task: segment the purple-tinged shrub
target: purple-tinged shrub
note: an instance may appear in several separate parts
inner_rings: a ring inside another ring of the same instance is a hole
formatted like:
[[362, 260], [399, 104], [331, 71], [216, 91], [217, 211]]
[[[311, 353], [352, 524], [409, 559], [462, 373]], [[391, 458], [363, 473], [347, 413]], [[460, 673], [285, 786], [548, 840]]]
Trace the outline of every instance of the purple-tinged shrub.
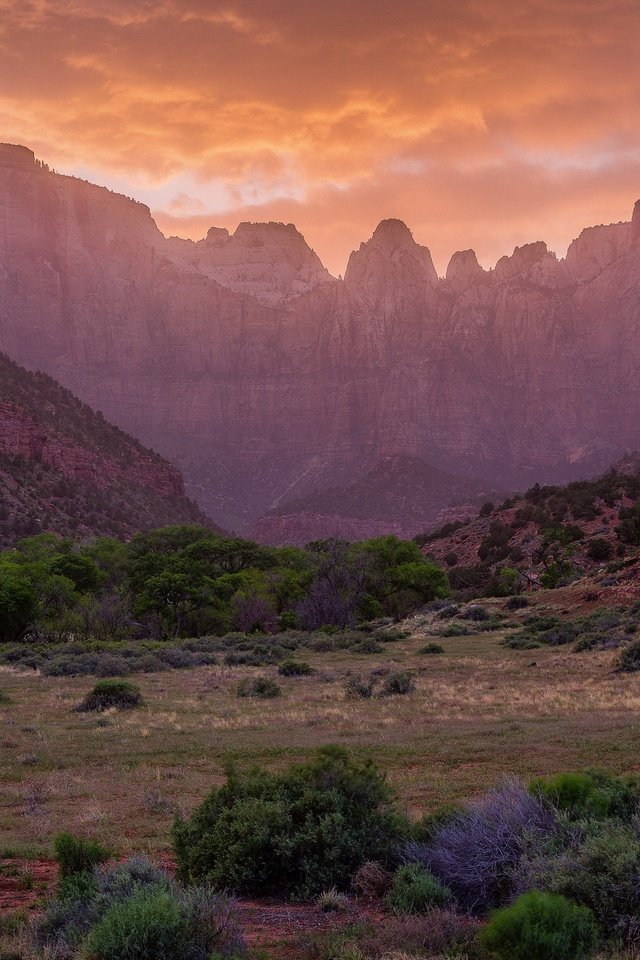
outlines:
[[409, 843], [404, 850], [404, 861], [420, 863], [450, 889], [462, 909], [475, 914], [484, 913], [503, 902], [509, 895], [513, 869], [532, 844], [554, 834], [558, 828], [556, 813], [551, 805], [534, 796], [517, 781], [507, 780], [501, 786], [453, 817], [436, 830], [432, 840], [427, 843]]

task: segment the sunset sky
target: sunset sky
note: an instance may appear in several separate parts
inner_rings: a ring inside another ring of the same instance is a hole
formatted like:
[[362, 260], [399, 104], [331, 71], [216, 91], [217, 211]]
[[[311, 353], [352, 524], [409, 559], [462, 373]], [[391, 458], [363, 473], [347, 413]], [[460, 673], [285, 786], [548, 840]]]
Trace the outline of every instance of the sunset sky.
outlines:
[[0, 0], [0, 141], [25, 143], [54, 168], [106, 185], [148, 203], [164, 233], [200, 238], [212, 224], [234, 228], [241, 219], [293, 221], [333, 273], [342, 273], [350, 250], [369, 237], [378, 221], [392, 215], [406, 220], [418, 241], [430, 247], [440, 274], [454, 250], [474, 247], [485, 266], [523, 242], [544, 239], [560, 254], [584, 225], [628, 219], [640, 191], [640, 3], [636, 0], [272, 0], [95, 0]]

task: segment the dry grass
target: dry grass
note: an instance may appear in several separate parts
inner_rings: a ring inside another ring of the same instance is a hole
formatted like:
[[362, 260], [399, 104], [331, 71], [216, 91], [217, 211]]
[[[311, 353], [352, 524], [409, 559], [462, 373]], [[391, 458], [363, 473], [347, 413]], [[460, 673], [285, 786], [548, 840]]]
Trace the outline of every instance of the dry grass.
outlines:
[[[122, 851], [166, 849], [173, 812], [190, 809], [223, 774], [224, 760], [280, 766], [307, 756], [316, 746], [331, 742], [369, 753], [388, 774], [403, 801], [414, 812], [476, 794], [506, 771], [525, 777], [598, 765], [619, 772], [640, 767], [640, 740], [636, 734], [640, 691], [636, 677], [612, 673], [613, 653], [576, 654], [567, 649], [509, 650], [499, 645], [500, 633], [441, 640], [447, 653], [427, 658], [416, 653], [425, 640], [420, 636], [388, 645], [382, 655], [316, 654], [309, 658], [318, 672], [306, 678], [278, 678], [284, 696], [268, 702], [235, 696], [240, 678], [276, 671], [212, 667], [137, 677], [147, 706], [127, 713], [79, 714], [71, 710], [93, 683], [90, 679], [52, 678], [3, 670], [2, 688], [14, 702], [0, 708], [0, 849], [46, 851], [52, 836], [62, 828], [89, 833], [116, 843]], [[349, 672], [365, 673], [378, 666], [415, 670], [417, 689], [413, 694], [385, 699], [355, 700], [344, 697], [344, 685]]]

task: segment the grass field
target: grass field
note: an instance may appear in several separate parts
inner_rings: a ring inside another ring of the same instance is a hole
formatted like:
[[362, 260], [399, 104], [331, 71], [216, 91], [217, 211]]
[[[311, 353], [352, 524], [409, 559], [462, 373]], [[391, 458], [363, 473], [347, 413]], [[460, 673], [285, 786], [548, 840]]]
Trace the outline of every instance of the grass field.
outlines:
[[[53, 835], [63, 829], [95, 835], [116, 846], [118, 852], [166, 850], [174, 811], [189, 811], [222, 777], [225, 760], [276, 767], [306, 757], [319, 745], [334, 742], [371, 756], [387, 774], [404, 804], [415, 815], [444, 803], [474, 796], [506, 774], [524, 777], [598, 766], [617, 772], [640, 769], [640, 691], [638, 677], [613, 672], [614, 652], [574, 653], [567, 647], [517, 651], [500, 646], [504, 630], [439, 640], [446, 653], [429, 657], [418, 652], [425, 642], [425, 627], [408, 639], [387, 644], [382, 654], [324, 653], [305, 655], [317, 671], [309, 677], [278, 678], [284, 695], [271, 701], [236, 697], [238, 681], [248, 676], [276, 675], [275, 668], [209, 667], [137, 676], [146, 705], [134, 711], [84, 715], [71, 710], [93, 683], [92, 678], [53, 678], [1, 669], [0, 689], [11, 701], [0, 707], [0, 855], [46, 855]], [[417, 687], [414, 693], [382, 699], [356, 700], [346, 698], [345, 683], [350, 673], [368, 674], [371, 669], [384, 668], [413, 670]]]

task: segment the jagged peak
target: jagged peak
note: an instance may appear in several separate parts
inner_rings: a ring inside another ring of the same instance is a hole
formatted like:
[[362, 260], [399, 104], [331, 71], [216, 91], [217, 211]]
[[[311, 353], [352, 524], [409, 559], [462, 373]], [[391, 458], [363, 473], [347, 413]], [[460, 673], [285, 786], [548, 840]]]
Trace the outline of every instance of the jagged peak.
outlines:
[[290, 240], [302, 241], [306, 246], [306, 242], [302, 235], [292, 223], [286, 224], [282, 222], [270, 221], [258, 222], [244, 221], [239, 223], [233, 235], [233, 239], [252, 239], [256, 238], [263, 239], [271, 237], [286, 238]]
[[[363, 288], [370, 288], [372, 278], [381, 270], [387, 269], [395, 273], [398, 281], [425, 282], [431, 284], [437, 283], [437, 276], [429, 249], [416, 242], [411, 231], [402, 220], [391, 218], [380, 222], [369, 240], [362, 243], [357, 251], [351, 253], [345, 274], [345, 281]], [[376, 286], [382, 278], [375, 280]]]
[[446, 278], [457, 290], [461, 290], [472, 284], [486, 273], [478, 262], [475, 250], [469, 249], [454, 253], [448, 265], [446, 273]]
[[406, 224], [401, 220], [397, 218], [389, 218], [381, 221], [375, 229], [371, 239], [382, 243], [403, 244], [415, 244], [412, 232]]
[[546, 258], [551, 256], [554, 260], [556, 256], [549, 251], [544, 241], [537, 241], [519, 246], [515, 246], [512, 256], [503, 256], [496, 264], [495, 271], [497, 279], [501, 280], [510, 278], [524, 272]]
[[201, 242], [208, 245], [219, 245], [226, 242], [230, 239], [229, 231], [225, 228], [212, 226], [208, 231], [206, 237]]

